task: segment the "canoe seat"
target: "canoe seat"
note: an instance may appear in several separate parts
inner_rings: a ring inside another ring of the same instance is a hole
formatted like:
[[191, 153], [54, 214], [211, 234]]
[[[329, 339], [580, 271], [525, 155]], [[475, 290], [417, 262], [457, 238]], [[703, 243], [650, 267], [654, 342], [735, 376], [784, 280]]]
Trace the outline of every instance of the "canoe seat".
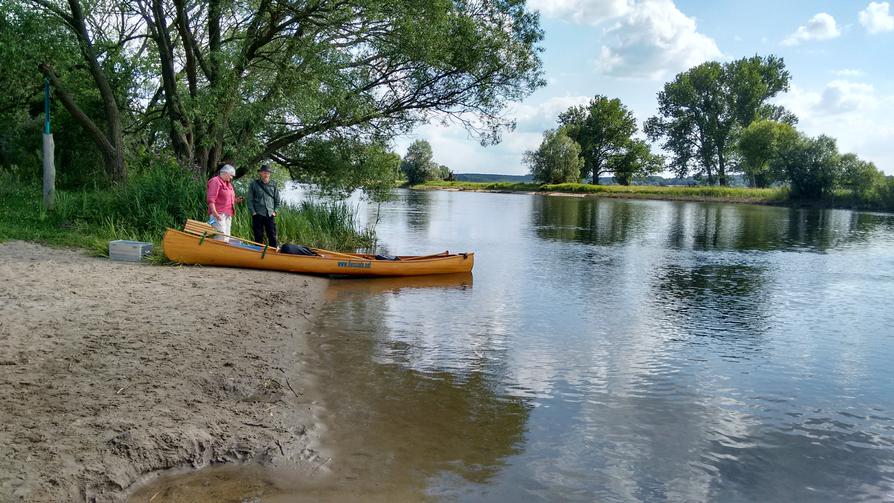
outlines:
[[217, 234], [219, 232], [206, 222], [204, 222], [188, 219], [184, 228], [184, 232], [200, 236], [204, 234], [208, 236], [212, 236]]

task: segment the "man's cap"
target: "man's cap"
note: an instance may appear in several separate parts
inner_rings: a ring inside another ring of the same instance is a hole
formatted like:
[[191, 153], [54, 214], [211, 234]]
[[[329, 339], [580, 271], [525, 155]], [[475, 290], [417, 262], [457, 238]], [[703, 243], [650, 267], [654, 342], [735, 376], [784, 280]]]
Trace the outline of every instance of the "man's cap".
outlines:
[[258, 171], [261, 172], [265, 172], [272, 173], [272, 170], [269, 164], [263, 164], [259, 169]]
[[232, 176], [235, 176], [236, 172], [235, 168], [232, 165], [226, 164], [221, 168], [220, 173], [223, 174], [228, 174]]

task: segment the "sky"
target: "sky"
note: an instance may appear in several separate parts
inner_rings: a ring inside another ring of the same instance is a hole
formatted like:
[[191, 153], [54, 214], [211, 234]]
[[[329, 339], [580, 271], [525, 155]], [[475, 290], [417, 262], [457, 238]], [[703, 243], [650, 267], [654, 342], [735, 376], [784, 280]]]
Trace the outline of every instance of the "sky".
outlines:
[[499, 145], [484, 147], [460, 126], [430, 123], [395, 141], [396, 151], [402, 155], [413, 140], [424, 139], [431, 143], [435, 161], [458, 173], [526, 174], [527, 168], [522, 162], [523, 151], [537, 149], [544, 130], [555, 127], [558, 114], [573, 105], [584, 104], [596, 94], [619, 99], [635, 114], [639, 125], [657, 113], [657, 93], [677, 74], [705, 61], [729, 61], [754, 55], [782, 57], [791, 74], [790, 90], [773, 100], [799, 116], [798, 129], [809, 136], [825, 134], [837, 139], [840, 152], [852, 152], [894, 176], [894, 1], [870, 2], [863, 0], [741, 0], [737, 1], [681, 0], [528, 0], [528, 8], [539, 11], [544, 32], [542, 60], [547, 84], [520, 103], [513, 103], [507, 113], [518, 122], [515, 131], [505, 132]]

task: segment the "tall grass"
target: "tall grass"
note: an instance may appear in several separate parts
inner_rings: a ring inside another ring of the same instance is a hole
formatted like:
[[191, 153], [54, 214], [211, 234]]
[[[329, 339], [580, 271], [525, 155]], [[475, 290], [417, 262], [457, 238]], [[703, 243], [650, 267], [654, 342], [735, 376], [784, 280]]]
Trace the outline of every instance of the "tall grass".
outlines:
[[[127, 239], [160, 243], [166, 228], [181, 228], [186, 219], [207, 220], [205, 200], [206, 182], [183, 172], [174, 164], [157, 164], [133, 176], [126, 183], [102, 189], [57, 192], [56, 208], [46, 213], [41, 206], [41, 188], [35, 181], [23, 181], [10, 174], [0, 174], [0, 206], [3, 216], [0, 220], [0, 240], [21, 239], [56, 244], [85, 247], [101, 254], [107, 253], [108, 240]], [[306, 203], [294, 207], [288, 206], [281, 209], [277, 219], [282, 242], [292, 242], [345, 251], [368, 247], [375, 240], [372, 230], [359, 231], [354, 213], [346, 204]], [[251, 239], [250, 216], [245, 208], [238, 205], [233, 234]]]
[[[334, 250], [349, 251], [368, 248], [374, 245], [375, 237], [374, 231], [367, 229], [360, 232], [354, 211], [344, 202], [312, 202], [304, 201], [297, 205], [284, 205], [280, 207], [276, 218], [278, 239], [280, 243], [296, 243]], [[232, 234], [252, 240], [251, 215], [243, 208], [234, 218]]]

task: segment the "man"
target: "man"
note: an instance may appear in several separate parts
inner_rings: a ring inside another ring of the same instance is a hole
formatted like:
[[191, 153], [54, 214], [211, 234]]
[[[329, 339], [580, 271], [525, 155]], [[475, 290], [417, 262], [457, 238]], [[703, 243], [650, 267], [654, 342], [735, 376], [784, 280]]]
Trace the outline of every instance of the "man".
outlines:
[[267, 244], [272, 248], [277, 248], [277, 233], [275, 219], [280, 201], [278, 189], [275, 182], [271, 182], [271, 167], [265, 163], [259, 170], [259, 179], [254, 180], [249, 187], [248, 202], [248, 208], [252, 215], [252, 228], [255, 242], [263, 243], [265, 231], [267, 238]]
[[211, 178], [207, 185], [207, 194], [206, 198], [211, 225], [221, 234], [215, 238], [228, 242], [234, 213], [234, 205], [236, 201], [235, 192], [231, 182], [235, 174], [235, 168], [228, 164], [221, 168], [218, 175]]

